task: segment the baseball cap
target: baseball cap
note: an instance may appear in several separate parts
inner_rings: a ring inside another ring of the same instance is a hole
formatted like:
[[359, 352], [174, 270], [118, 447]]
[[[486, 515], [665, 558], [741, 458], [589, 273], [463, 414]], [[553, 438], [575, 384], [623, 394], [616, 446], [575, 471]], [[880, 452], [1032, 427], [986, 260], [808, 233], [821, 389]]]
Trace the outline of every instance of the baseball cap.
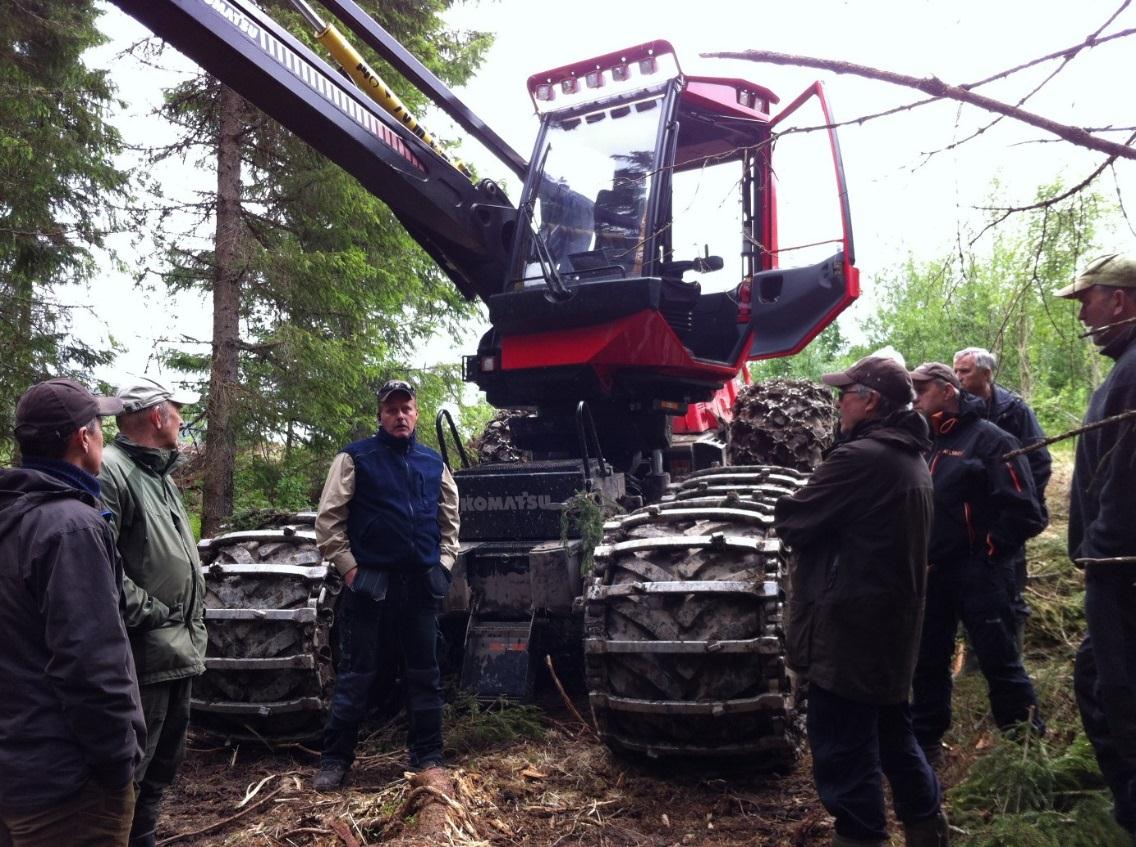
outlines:
[[392, 394], [398, 392], [403, 392], [407, 394], [412, 398], [416, 398], [416, 389], [412, 383], [402, 380], [389, 380], [380, 387], [378, 394], [378, 398], [379, 402], [383, 402]]
[[861, 359], [844, 372], [823, 374], [820, 379], [829, 386], [842, 387], [858, 384], [877, 391], [894, 402], [906, 404], [914, 399], [911, 379], [905, 367], [894, 359], [886, 356], [869, 356]]
[[910, 373], [911, 379], [916, 382], [924, 382], [939, 379], [951, 384], [957, 389], [961, 389], [961, 383], [951, 367], [943, 363], [936, 362], [922, 363]]
[[1113, 254], [1107, 254], [1091, 261], [1072, 284], [1052, 293], [1057, 297], [1071, 299], [1078, 293], [1096, 285], [1101, 285], [1113, 287], [1136, 288], [1136, 257]]
[[175, 391], [152, 379], [141, 376], [131, 383], [127, 383], [118, 390], [117, 397], [123, 402], [123, 411], [127, 413], [135, 412], [155, 405], [164, 401], [168, 401], [179, 406], [197, 402], [200, 398], [199, 393], [179, 390]]
[[95, 395], [74, 380], [63, 378], [56, 378], [33, 385], [21, 397], [17, 404], [15, 420], [15, 434], [19, 437], [53, 437], [63, 440], [90, 422], [93, 418], [118, 414], [123, 408], [122, 402], [117, 398]]

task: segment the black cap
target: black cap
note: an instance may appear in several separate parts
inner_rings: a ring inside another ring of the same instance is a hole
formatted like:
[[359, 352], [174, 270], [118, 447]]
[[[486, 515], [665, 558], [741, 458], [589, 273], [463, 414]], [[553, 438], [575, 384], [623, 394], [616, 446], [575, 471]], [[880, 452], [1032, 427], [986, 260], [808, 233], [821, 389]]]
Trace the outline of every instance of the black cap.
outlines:
[[96, 417], [115, 415], [123, 410], [123, 403], [117, 398], [94, 395], [79, 383], [65, 378], [56, 378], [34, 385], [23, 394], [17, 405], [15, 421], [15, 433], [18, 438], [49, 438], [66, 439]]
[[398, 392], [403, 392], [407, 394], [412, 398], [416, 398], [416, 389], [412, 383], [402, 380], [389, 380], [380, 387], [378, 394], [378, 398], [379, 402], [384, 402], [391, 395]]
[[905, 367], [892, 358], [881, 356], [869, 356], [859, 360], [847, 370], [843, 372], [824, 374], [821, 378], [823, 383], [837, 387], [844, 387], [854, 385], [862, 385], [876, 391], [894, 402], [904, 404], [911, 402], [915, 397], [910, 377]]

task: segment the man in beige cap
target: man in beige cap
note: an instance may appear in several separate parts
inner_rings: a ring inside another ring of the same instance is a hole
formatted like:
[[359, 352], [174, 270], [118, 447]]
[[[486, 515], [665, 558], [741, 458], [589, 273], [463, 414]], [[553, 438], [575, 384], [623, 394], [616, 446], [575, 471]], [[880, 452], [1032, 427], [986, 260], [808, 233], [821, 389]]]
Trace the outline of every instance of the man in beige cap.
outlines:
[[131, 776], [143, 753], [145, 730], [129, 642], [122, 618], [122, 572], [99, 497], [103, 441], [99, 418], [122, 410], [119, 400], [96, 396], [72, 379], [52, 379], [29, 388], [17, 404], [15, 435], [22, 454], [20, 467], [0, 470], [0, 643], [0, 691], [0, 844], [51, 844], [97, 847], [126, 844], [135, 802]]
[[[1076, 656], [1074, 684], [1083, 724], [1114, 797], [1116, 819], [1131, 833], [1136, 834], [1136, 584], [1136, 498], [1131, 491], [1136, 479], [1136, 421], [1129, 419], [1081, 434], [1077, 444], [1069, 514], [1068, 547], [1070, 558], [1085, 567], [1085, 611], [1088, 633]], [[1084, 421], [1087, 425], [1136, 409], [1136, 257], [1109, 254], [1092, 261], [1071, 285], [1053, 293], [1080, 302], [1079, 318], [1091, 331], [1100, 353], [1116, 361], [1113, 369], [1092, 396]]]
[[182, 760], [189, 717], [191, 683], [204, 669], [206, 634], [204, 624], [204, 588], [195, 541], [181, 496], [170, 475], [178, 460], [178, 439], [182, 405], [198, 401], [197, 394], [172, 390], [152, 379], [140, 378], [119, 389], [123, 410], [117, 417], [119, 433], [107, 448], [101, 476], [104, 500], [112, 513], [116, 542], [125, 567], [126, 623], [130, 632], [148, 733], [145, 755], [135, 774], [138, 796], [131, 833], [131, 847], [153, 846], [161, 798]]

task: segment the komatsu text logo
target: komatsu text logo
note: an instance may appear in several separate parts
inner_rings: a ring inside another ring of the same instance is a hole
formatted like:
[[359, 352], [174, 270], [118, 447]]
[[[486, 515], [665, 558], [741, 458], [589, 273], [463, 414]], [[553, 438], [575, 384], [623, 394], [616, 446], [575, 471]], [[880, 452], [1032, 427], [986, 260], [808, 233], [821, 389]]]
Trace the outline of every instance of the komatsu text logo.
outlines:
[[243, 34], [254, 40], [258, 38], [260, 31], [259, 27], [243, 13], [222, 0], [202, 0], [203, 4], [211, 8], [227, 20]]
[[560, 504], [554, 501], [550, 495], [538, 495], [522, 492], [515, 496], [492, 496], [486, 497], [480, 496], [464, 497], [460, 499], [460, 511], [476, 511], [527, 510], [556, 510], [560, 509]]

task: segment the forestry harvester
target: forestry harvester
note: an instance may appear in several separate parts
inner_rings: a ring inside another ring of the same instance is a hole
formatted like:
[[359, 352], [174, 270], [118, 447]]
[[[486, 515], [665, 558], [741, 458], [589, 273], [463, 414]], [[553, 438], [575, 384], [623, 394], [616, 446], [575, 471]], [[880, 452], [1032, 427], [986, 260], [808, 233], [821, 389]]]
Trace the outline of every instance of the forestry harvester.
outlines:
[[[539, 659], [569, 638], [582, 639], [589, 699], [605, 740], [616, 750], [650, 756], [732, 758], [780, 767], [793, 759], [797, 741], [795, 692], [783, 662], [783, 557], [778, 541], [768, 533], [773, 499], [801, 484], [798, 472], [769, 466], [728, 467], [720, 431], [748, 360], [796, 354], [859, 294], [849, 211], [836, 133], [819, 82], [782, 108], [771, 90], [741, 78], [684, 74], [670, 43], [653, 41], [534, 74], [526, 82], [540, 125], [530, 159], [518, 154], [351, 0], [321, 0], [325, 13], [293, 0], [333, 59], [327, 63], [249, 0], [113, 0], [117, 5], [335, 162], [381, 199], [466, 297], [484, 302], [491, 327], [464, 362], [464, 375], [496, 406], [529, 410], [511, 419], [512, 441], [532, 462], [467, 466], [459, 444], [453, 456], [461, 503], [461, 555], [448, 608], [465, 619], [461, 684], [483, 698], [528, 696]], [[199, 711], [251, 726], [262, 718], [299, 731], [317, 721], [330, 681], [328, 629], [336, 590], [303, 525], [202, 541], [209, 592], [210, 657], [194, 703]], [[320, 16], [329, 12], [502, 162], [520, 182], [515, 202], [492, 180], [473, 181], [417, 122], [339, 33]], [[562, 515], [581, 493], [633, 509], [605, 524], [603, 541], [585, 544], [586, 520], [562, 532]], [[793, 167], [807, 179], [788, 182]]]

